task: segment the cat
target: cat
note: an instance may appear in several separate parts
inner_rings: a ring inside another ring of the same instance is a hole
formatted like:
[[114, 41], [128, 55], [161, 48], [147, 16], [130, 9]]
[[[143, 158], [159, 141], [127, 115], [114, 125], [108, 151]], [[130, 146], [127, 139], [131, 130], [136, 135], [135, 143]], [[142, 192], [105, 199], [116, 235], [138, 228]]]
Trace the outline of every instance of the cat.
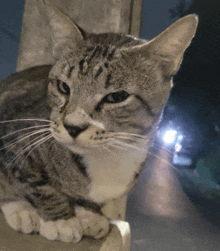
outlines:
[[83, 236], [90, 236], [96, 239], [104, 237], [109, 232], [109, 220], [101, 212], [102, 206], [107, 202], [128, 193], [146, 162], [148, 150], [152, 143], [154, 135], [172, 86], [172, 78], [179, 68], [185, 51], [195, 34], [198, 21], [197, 15], [189, 15], [180, 19], [152, 40], [148, 41], [124, 34], [109, 33], [101, 34], [90, 34], [84, 31], [75, 24], [57, 8], [48, 3], [46, 5], [50, 25], [53, 32], [52, 44], [54, 57], [56, 61], [54, 65], [36, 66], [14, 74], [3, 80], [0, 85], [0, 205], [7, 222], [14, 230], [26, 233], [38, 233], [50, 240], [58, 240], [66, 242], [79, 242]]

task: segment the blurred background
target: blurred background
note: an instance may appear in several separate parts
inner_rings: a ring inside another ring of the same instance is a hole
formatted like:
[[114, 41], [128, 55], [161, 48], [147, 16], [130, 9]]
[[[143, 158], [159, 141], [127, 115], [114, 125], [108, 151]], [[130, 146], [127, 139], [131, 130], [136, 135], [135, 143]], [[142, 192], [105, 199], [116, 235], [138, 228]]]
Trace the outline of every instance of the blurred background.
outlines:
[[[168, 19], [162, 21], [165, 22], [172, 21], [187, 14], [196, 13], [199, 17], [199, 24], [196, 36], [185, 54], [182, 66], [174, 79], [174, 87], [164, 111], [164, 115], [157, 132], [154, 153], [158, 154], [158, 148], [165, 148], [165, 152], [158, 155], [165, 161], [161, 169], [157, 163], [153, 164], [151, 170], [145, 169], [134, 191], [130, 196], [128, 204], [128, 219], [131, 219], [131, 229], [140, 229], [133, 234], [132, 250], [148, 250], [155, 251], [170, 250], [174, 251], [195, 250], [214, 251], [220, 250], [220, 140], [219, 136], [220, 122], [220, 29], [220, 0], [195, 0], [191, 1], [179, 0], [163, 8], [163, 14], [161, 14], [160, 9], [151, 9], [152, 13], [148, 13], [149, 8], [153, 8], [150, 2], [144, 0], [144, 6], [142, 14], [142, 22], [141, 37], [148, 38], [148, 31], [152, 22], [159, 29], [160, 16], [167, 14]], [[135, 210], [141, 213], [137, 216], [133, 214]], [[173, 173], [170, 166], [168, 162], [173, 164]], [[141, 222], [148, 226], [146, 231]], [[166, 176], [173, 177], [172, 179], [165, 179]], [[160, 7], [164, 4], [160, 0]], [[161, 170], [158, 175], [156, 169]], [[150, 15], [154, 12], [154, 18]], [[167, 5], [169, 1], [164, 1]]]

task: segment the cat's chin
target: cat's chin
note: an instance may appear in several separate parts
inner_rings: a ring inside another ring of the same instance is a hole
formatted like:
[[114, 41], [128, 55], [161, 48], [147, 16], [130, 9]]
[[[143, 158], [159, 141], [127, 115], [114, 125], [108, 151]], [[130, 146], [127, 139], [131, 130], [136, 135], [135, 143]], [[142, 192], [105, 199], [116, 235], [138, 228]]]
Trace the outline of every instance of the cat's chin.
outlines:
[[109, 152], [105, 150], [105, 149], [100, 146], [99, 148], [97, 145], [97, 147], [86, 145], [88, 146], [84, 146], [76, 144], [64, 144], [66, 143], [62, 144], [66, 147], [72, 152], [76, 154], [88, 156], [92, 155], [109, 153]]
[[88, 154], [89, 150], [88, 152], [89, 149], [86, 149], [82, 147], [77, 146], [72, 144], [73, 145], [69, 144], [62, 144], [69, 149], [69, 150], [75, 154], [84, 155]]
[[82, 155], [89, 155], [93, 153], [93, 152], [98, 150], [98, 149], [91, 146], [86, 146], [78, 143], [77, 140], [69, 139], [71, 140], [66, 140], [62, 139], [62, 141], [60, 138], [56, 138], [54, 137], [56, 140], [58, 142], [64, 147], [71, 151], [72, 153]]

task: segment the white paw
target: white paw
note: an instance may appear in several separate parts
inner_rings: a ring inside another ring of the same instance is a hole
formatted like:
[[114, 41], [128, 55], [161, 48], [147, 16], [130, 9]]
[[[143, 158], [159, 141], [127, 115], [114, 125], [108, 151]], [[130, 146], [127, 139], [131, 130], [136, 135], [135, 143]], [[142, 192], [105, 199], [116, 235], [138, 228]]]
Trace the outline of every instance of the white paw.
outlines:
[[106, 236], [109, 231], [109, 220], [104, 216], [102, 216], [98, 214], [85, 209], [85, 208], [77, 206], [75, 212], [76, 210], [76, 216], [79, 220], [83, 230], [83, 235], [88, 236], [90, 236], [96, 239], [102, 238], [102, 237]]
[[46, 238], [50, 240], [59, 240], [65, 242], [78, 242], [81, 240], [83, 233], [82, 228], [77, 218], [73, 217], [67, 220], [63, 220], [63, 219], [55, 221], [46, 221], [40, 220], [40, 234]]
[[40, 226], [40, 218], [37, 213], [35, 209], [32, 207], [30, 203], [23, 201], [15, 201], [17, 202], [12, 202], [6, 203], [1, 206], [2, 211], [5, 217], [7, 222], [14, 230], [19, 231], [26, 233], [39, 232]]

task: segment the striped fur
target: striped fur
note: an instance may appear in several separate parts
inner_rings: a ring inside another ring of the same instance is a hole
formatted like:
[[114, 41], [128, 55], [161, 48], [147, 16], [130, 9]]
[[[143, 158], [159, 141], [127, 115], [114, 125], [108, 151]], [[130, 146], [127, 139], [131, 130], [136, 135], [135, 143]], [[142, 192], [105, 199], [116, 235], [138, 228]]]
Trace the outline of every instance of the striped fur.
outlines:
[[[179, 60], [194, 34], [189, 24], [193, 19], [192, 17], [170, 29], [171, 39], [165, 47], [172, 47], [173, 35], [173, 29], [178, 39], [185, 23], [185, 33], [190, 33], [187, 41], [180, 45], [180, 52], [173, 56], [170, 49], [164, 52], [159, 44], [158, 51], [154, 48], [154, 44], [163, 43], [163, 35], [151, 43], [128, 35], [111, 33], [101, 34], [88, 34], [72, 24], [73, 37], [70, 44], [69, 38], [64, 37], [59, 46], [56, 42], [56, 51], [63, 51], [55, 65], [34, 67], [12, 75], [0, 83], [0, 158], [0, 206], [15, 201], [28, 201], [43, 221], [55, 221], [61, 219], [67, 220], [76, 214], [75, 208], [77, 204], [94, 212], [101, 213], [101, 208], [103, 204], [112, 199], [122, 196], [132, 187], [146, 160], [148, 150], [152, 141], [164, 105], [168, 97], [172, 81], [172, 76], [179, 66]], [[53, 19], [54, 34], [63, 32]], [[60, 13], [63, 22], [69, 22]]]

